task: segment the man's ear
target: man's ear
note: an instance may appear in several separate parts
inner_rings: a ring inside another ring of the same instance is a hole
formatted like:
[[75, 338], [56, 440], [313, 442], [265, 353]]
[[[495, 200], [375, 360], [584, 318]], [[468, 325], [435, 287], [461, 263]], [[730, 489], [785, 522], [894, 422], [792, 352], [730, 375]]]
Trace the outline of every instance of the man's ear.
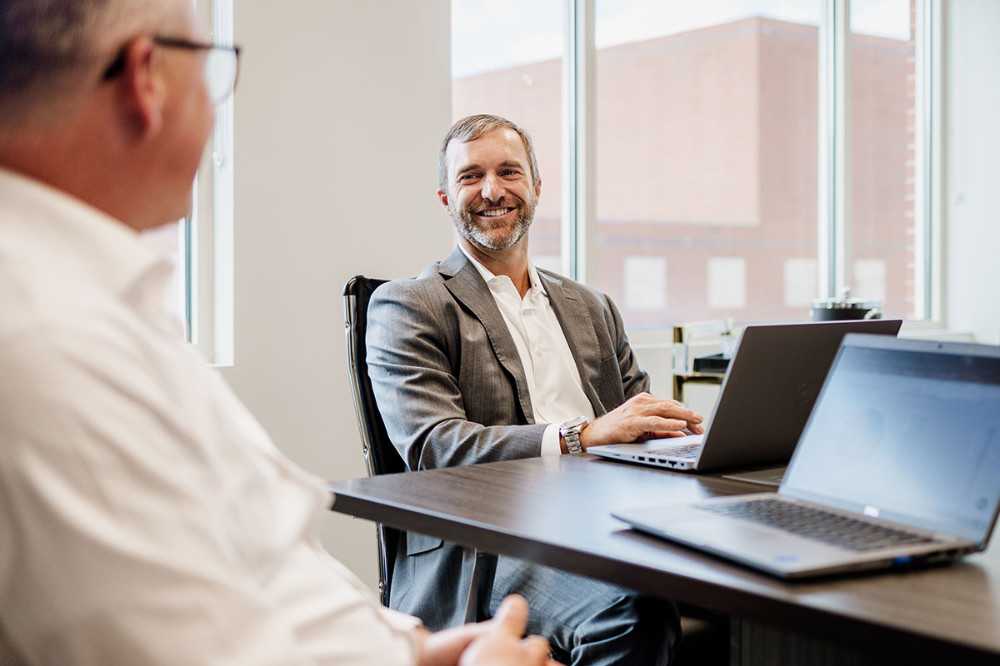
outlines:
[[540, 195], [542, 182], [540, 178], [535, 185], [535, 190], [536, 200]]
[[125, 111], [139, 137], [145, 137], [158, 133], [163, 123], [163, 108], [165, 96], [165, 85], [161, 75], [155, 70], [156, 46], [149, 36], [139, 36], [125, 46], [123, 70], [120, 76], [120, 89]]
[[439, 200], [446, 209], [449, 209], [449, 200], [447, 192], [443, 190], [438, 190], [437, 193]]

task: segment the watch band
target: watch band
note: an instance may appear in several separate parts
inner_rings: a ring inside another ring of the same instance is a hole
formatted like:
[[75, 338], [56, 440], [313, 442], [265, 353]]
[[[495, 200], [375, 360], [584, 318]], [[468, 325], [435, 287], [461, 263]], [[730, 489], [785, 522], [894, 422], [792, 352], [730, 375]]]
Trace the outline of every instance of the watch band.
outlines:
[[580, 416], [564, 423], [560, 425], [559, 432], [565, 441], [568, 453], [573, 454], [580, 454], [585, 451], [580, 441], [580, 434], [583, 428], [589, 424], [589, 420], [584, 416]]

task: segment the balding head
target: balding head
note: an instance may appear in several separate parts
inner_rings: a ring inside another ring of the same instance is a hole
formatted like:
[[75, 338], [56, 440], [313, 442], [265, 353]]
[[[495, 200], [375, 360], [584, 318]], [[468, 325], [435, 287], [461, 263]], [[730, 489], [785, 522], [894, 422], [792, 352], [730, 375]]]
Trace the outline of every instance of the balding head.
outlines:
[[141, 230], [180, 219], [190, 211], [192, 184], [215, 115], [204, 75], [205, 51], [171, 47], [175, 41], [204, 43], [208, 36], [197, 21], [191, 0], [0, 0], [0, 166], [51, 185], [113, 216], [134, 229]]
[[71, 113], [82, 96], [99, 81], [103, 70], [126, 41], [137, 34], [179, 28], [182, 24], [174, 3], [161, 0], [1, 0], [0, 5], [0, 131], [18, 128], [29, 122], [32, 126], [57, 121], [62, 114]]

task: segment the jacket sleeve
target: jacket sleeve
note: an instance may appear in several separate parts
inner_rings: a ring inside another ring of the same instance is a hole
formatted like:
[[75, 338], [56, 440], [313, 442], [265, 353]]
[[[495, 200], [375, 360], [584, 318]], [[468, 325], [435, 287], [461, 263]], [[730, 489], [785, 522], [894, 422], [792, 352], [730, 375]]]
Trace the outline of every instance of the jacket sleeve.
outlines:
[[370, 379], [389, 437], [411, 470], [538, 456], [545, 424], [528, 424], [518, 409], [511, 380], [495, 360], [483, 327], [456, 303], [441, 284], [425, 279], [389, 281], [373, 294], [368, 310], [367, 359]]

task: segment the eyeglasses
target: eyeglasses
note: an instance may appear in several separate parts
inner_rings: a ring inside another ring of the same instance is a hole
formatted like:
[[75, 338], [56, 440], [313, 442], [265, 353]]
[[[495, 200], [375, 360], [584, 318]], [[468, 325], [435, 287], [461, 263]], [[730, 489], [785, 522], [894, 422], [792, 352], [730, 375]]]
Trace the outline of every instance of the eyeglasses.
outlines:
[[[206, 51], [203, 71], [210, 98], [215, 105], [224, 101], [234, 89], [238, 73], [238, 61], [240, 50], [239, 46], [227, 46], [203, 43], [177, 38], [153, 36], [154, 43], [165, 48], [177, 48], [198, 51]], [[124, 69], [126, 53], [123, 49], [105, 71], [103, 77], [106, 81], [116, 76]]]

